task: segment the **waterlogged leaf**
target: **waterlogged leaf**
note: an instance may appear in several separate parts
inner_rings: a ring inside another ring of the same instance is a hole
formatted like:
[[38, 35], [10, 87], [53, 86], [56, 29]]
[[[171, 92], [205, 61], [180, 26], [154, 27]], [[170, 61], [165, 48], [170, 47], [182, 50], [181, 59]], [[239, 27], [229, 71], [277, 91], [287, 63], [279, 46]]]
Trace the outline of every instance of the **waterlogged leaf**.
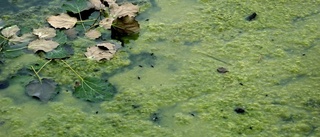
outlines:
[[38, 98], [40, 101], [45, 102], [49, 101], [49, 100], [54, 98], [57, 94], [59, 92], [59, 88], [57, 83], [54, 81], [53, 80], [44, 78], [41, 82], [37, 80], [34, 80], [30, 82], [26, 85], [25, 90], [26, 94], [29, 96]]
[[45, 51], [43, 52], [47, 52], [51, 51], [57, 47], [60, 44], [51, 40], [38, 39], [38, 40], [33, 41], [29, 43], [28, 48], [28, 49], [33, 51], [36, 52], [40, 50]]
[[96, 39], [100, 37], [101, 35], [101, 34], [98, 30], [92, 29], [94, 30], [89, 30], [89, 31], [85, 33], [85, 36], [89, 38], [90, 39]]
[[24, 54], [25, 54], [25, 50], [27, 45], [28, 45], [28, 42], [23, 42], [25, 43], [21, 43], [13, 45], [7, 46], [3, 49], [3, 53], [4, 57], [9, 58], [15, 58]]
[[61, 45], [65, 44], [66, 43], [68, 39], [66, 34], [64, 32], [60, 31], [58, 31], [56, 37], [53, 38], [53, 40], [57, 42]]
[[56, 36], [56, 32], [55, 29], [46, 27], [44, 28], [33, 29], [33, 34], [36, 35], [41, 39], [48, 39], [52, 38]]
[[67, 14], [63, 13], [57, 16], [50, 16], [47, 20], [49, 24], [55, 28], [64, 28], [68, 29], [74, 27], [75, 23], [76, 25], [77, 19], [78, 18], [71, 17]]
[[119, 35], [128, 35], [136, 33], [138, 33], [140, 29], [138, 21], [136, 21], [133, 17], [127, 16], [119, 18], [115, 19], [112, 26], [112, 33]]
[[97, 46], [95, 46], [87, 48], [87, 52], [85, 52], [85, 54], [87, 58], [99, 61], [103, 59], [109, 60], [113, 58], [114, 54], [116, 53], [116, 49], [114, 44], [108, 43], [99, 43], [101, 44], [97, 44]]
[[4, 37], [9, 38], [13, 36], [16, 36], [17, 34], [20, 30], [20, 28], [16, 25], [14, 25], [3, 29], [1, 32], [1, 33]]
[[88, 5], [88, 1], [86, 0], [72, 0], [68, 1], [68, 3], [63, 4], [62, 7], [64, 9], [67, 11], [73, 12], [74, 13], [80, 13], [80, 12], [85, 10], [89, 8]]
[[112, 98], [116, 92], [115, 93], [115, 88], [109, 83], [101, 80], [97, 78], [84, 78], [84, 80], [79, 84], [81, 85], [76, 85], [75, 90], [75, 91], [73, 94], [75, 97], [92, 102], [95, 102], [107, 100], [113, 99]]
[[139, 11], [139, 7], [130, 3], [126, 3], [122, 5], [119, 6], [115, 1], [116, 0], [106, 0], [104, 1], [108, 2], [110, 15], [109, 17], [105, 18], [99, 22], [99, 26], [102, 27], [104, 27], [106, 29], [110, 29], [114, 20], [118, 18], [124, 17], [127, 16], [132, 17], [132, 18], [136, 16]]
[[46, 59], [61, 59], [69, 57], [74, 54], [74, 51], [70, 45], [61, 45], [59, 46], [55, 49], [51, 51], [46, 53], [45, 56]]

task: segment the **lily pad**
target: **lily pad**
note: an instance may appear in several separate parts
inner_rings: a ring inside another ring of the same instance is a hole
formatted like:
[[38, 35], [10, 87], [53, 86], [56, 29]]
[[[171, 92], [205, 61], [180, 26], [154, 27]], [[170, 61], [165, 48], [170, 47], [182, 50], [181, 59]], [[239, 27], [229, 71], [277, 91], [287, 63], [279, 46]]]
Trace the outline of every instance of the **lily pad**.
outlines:
[[41, 82], [37, 80], [34, 80], [27, 84], [25, 90], [27, 95], [29, 96], [38, 98], [40, 101], [45, 102], [49, 101], [49, 100], [54, 98], [58, 93], [60, 89], [59, 90], [58, 84], [54, 81], [53, 80], [44, 78]]
[[69, 2], [62, 5], [62, 8], [66, 10], [67, 11], [69, 11], [75, 13], [80, 13], [80, 12], [85, 10], [88, 9], [88, 1], [86, 0], [70, 0]]
[[45, 58], [50, 59], [61, 59], [69, 57], [74, 53], [74, 51], [70, 45], [60, 45], [62, 46], [58, 46], [56, 49], [46, 53]]
[[95, 102], [107, 100], [113, 99], [112, 98], [116, 92], [115, 87], [109, 83], [101, 80], [97, 78], [84, 78], [84, 80], [79, 84], [81, 85], [76, 85], [75, 90], [76, 91], [72, 94], [76, 97], [87, 101], [94, 102]]
[[57, 31], [57, 35], [52, 39], [57, 42], [61, 45], [65, 44], [68, 40], [67, 36], [64, 32], [60, 31]]

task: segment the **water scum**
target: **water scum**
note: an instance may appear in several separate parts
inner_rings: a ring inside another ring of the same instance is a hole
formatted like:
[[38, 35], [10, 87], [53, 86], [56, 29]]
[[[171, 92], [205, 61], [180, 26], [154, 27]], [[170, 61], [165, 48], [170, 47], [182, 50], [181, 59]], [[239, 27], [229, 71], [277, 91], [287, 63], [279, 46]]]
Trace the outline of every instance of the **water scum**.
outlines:
[[[162, 0], [156, 2], [147, 19], [139, 22], [142, 29], [138, 39], [127, 44], [128, 52], [122, 54], [110, 63], [95, 63], [89, 60], [86, 65], [73, 63], [74, 69], [83, 70], [81, 74], [102, 75], [115, 85], [118, 91], [113, 100], [94, 104], [85, 102], [73, 97], [69, 89], [64, 89], [54, 100], [47, 103], [41, 103], [24, 95], [21, 85], [22, 79], [12, 79], [8, 88], [0, 90], [0, 136], [188, 136], [192, 137], [197, 136], [320, 136], [320, 95], [319, 89], [320, 71], [318, 62], [320, 50], [320, 25], [319, 3], [305, 2], [265, 2], [248, 1], [244, 2], [230, 1], [216, 1], [200, 0], [168, 1]], [[54, 73], [66, 74], [71, 72], [70, 71], [55, 69], [45, 73], [50, 74]], [[216, 70], [221, 67], [227, 68], [228, 72], [220, 73]], [[72, 79], [63, 75], [61, 83]], [[253, 12], [258, 15], [252, 18]], [[94, 69], [101, 70], [94, 73]]]

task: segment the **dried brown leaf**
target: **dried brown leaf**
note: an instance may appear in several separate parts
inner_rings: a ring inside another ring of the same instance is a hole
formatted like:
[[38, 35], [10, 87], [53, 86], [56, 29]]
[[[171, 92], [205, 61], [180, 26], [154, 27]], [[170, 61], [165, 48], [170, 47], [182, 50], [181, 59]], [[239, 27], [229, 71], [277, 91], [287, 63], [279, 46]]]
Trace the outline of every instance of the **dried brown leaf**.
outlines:
[[11, 42], [19, 42], [23, 43], [26, 42], [30, 42], [30, 41], [35, 39], [36, 38], [33, 34], [29, 33], [25, 34], [24, 33], [21, 37], [15, 36], [17, 35], [12, 36], [9, 40]]
[[116, 51], [115, 45], [110, 43], [100, 43], [95, 46], [87, 48], [87, 52], [85, 54], [87, 58], [99, 61], [100, 60], [105, 59], [110, 60], [114, 55]]
[[48, 52], [53, 50], [54, 49], [59, 45], [58, 43], [51, 40], [39, 39], [37, 40], [35, 40], [29, 43], [28, 48], [29, 49], [35, 52], [39, 51], [40, 50], [45, 51], [43, 52]]
[[114, 18], [108, 17], [110, 18], [105, 18], [99, 22], [99, 26], [102, 27], [104, 27], [106, 29], [111, 29], [112, 23], [114, 20]]
[[70, 15], [63, 13], [57, 16], [51, 16], [47, 19], [48, 23], [54, 27], [55, 28], [64, 28], [68, 29], [73, 27], [76, 24], [77, 20], [76, 18], [68, 16]]
[[99, 31], [95, 30], [91, 30], [87, 32], [86, 31], [85, 36], [91, 39], [95, 39], [100, 37], [101, 35], [101, 33]]
[[36, 35], [41, 39], [48, 39], [52, 38], [56, 36], [56, 32], [55, 29], [46, 27], [45, 28], [41, 28], [35, 29], [33, 30], [33, 34]]
[[97, 10], [100, 10], [105, 8], [105, 5], [103, 3], [102, 4], [100, 0], [89, 0], [89, 4], [91, 4], [87, 7], [94, 8]]
[[18, 35], [17, 34], [17, 32], [21, 31], [20, 30], [18, 26], [17, 25], [13, 25], [13, 26], [8, 27], [2, 30], [1, 33], [4, 37], [8, 38], [14, 36]]
[[139, 11], [139, 7], [135, 5], [134, 5], [131, 3], [126, 3], [120, 6], [115, 6], [110, 8], [110, 15], [115, 18], [122, 17], [126, 16], [135, 17]]

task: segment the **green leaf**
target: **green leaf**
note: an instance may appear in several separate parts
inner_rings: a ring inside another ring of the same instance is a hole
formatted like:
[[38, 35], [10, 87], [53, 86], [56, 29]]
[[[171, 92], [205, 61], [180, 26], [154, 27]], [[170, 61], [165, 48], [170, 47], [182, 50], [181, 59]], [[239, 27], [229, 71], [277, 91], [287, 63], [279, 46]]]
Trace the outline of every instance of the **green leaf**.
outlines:
[[4, 57], [9, 58], [15, 58], [25, 53], [24, 50], [25, 52], [26, 47], [28, 44], [26, 41], [25, 43], [21, 43], [9, 46], [4, 47], [3, 52]]
[[58, 93], [60, 89], [58, 86], [59, 85], [55, 82], [53, 80], [44, 78], [44, 79], [41, 80], [41, 82], [37, 80], [34, 80], [27, 84], [25, 90], [27, 95], [32, 97], [36, 97], [37, 98], [43, 102], [46, 102], [55, 97]]
[[73, 94], [75, 97], [92, 102], [96, 102], [105, 100], [109, 100], [112, 99], [112, 98], [116, 92], [115, 89], [115, 87], [109, 83], [101, 80], [97, 78], [86, 78], [75, 88], [75, 92]]
[[72, 55], [73, 55], [74, 52], [71, 46], [69, 45], [62, 45], [58, 46], [55, 50], [48, 52], [45, 54], [45, 58], [50, 59], [61, 59], [69, 57]]
[[68, 39], [64, 32], [60, 31], [57, 31], [57, 35], [52, 39], [57, 42], [61, 45], [65, 44], [66, 43]]
[[73, 0], [69, 1], [69, 2], [62, 5], [63, 6], [61, 7], [67, 11], [69, 11], [75, 13], [80, 13], [82, 11], [87, 9], [87, 0]]

